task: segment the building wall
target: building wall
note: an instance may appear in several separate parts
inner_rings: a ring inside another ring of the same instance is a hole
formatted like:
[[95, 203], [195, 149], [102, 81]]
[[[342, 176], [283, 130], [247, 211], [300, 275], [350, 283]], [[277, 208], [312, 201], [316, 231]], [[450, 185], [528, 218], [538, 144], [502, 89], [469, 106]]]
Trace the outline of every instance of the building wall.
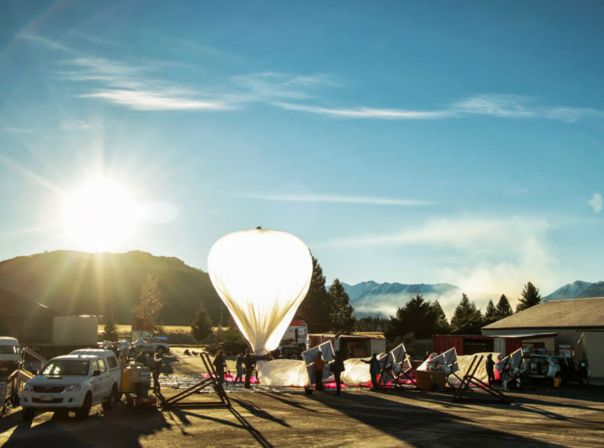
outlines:
[[[551, 344], [547, 344], [546, 347], [550, 352], [556, 352], [559, 345], [563, 344], [568, 345], [578, 354], [574, 357], [582, 357], [579, 353], [582, 349], [581, 344], [578, 345], [582, 334], [585, 334], [583, 346], [592, 371], [593, 378], [604, 378], [604, 332], [576, 329], [540, 328], [537, 330], [528, 329], [508, 330], [504, 329], [498, 330], [481, 330], [484, 336], [519, 335], [526, 334], [532, 331], [536, 331], [545, 333], [550, 332], [556, 333], [555, 343], [555, 347], [551, 348]], [[533, 340], [538, 342], [538, 339]]]

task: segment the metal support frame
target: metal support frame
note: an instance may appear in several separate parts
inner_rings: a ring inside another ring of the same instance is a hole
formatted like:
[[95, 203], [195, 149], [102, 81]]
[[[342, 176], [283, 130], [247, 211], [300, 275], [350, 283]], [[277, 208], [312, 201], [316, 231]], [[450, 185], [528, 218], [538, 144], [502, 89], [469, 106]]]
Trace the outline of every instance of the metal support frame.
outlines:
[[[208, 353], [204, 351], [199, 354], [209, 377], [169, 398], [165, 398], [160, 391], [156, 391], [155, 393], [160, 402], [163, 407], [210, 407], [225, 406], [231, 409], [231, 402], [222, 385], [222, 382], [218, 380], [217, 375]], [[186, 398], [212, 386], [220, 401], [185, 401]]]
[[[473, 357], [469, 367], [461, 380], [461, 384], [455, 389], [454, 396], [454, 401], [459, 402], [465, 393], [470, 389], [470, 385], [474, 385], [486, 392], [506, 403], [510, 405], [514, 401], [501, 392], [494, 389], [488, 384], [479, 379], [475, 375], [477, 370], [484, 357], [482, 354], [480, 357], [476, 356]], [[455, 376], [459, 379], [459, 375], [453, 374]]]
[[401, 370], [399, 374], [394, 376], [393, 377], [393, 383], [394, 387], [399, 388], [404, 388], [404, 384], [400, 382], [402, 381], [400, 380], [406, 379], [410, 381], [413, 386], [417, 388], [417, 383], [416, 379], [411, 377], [410, 372], [414, 369], [410, 368], [405, 371]]

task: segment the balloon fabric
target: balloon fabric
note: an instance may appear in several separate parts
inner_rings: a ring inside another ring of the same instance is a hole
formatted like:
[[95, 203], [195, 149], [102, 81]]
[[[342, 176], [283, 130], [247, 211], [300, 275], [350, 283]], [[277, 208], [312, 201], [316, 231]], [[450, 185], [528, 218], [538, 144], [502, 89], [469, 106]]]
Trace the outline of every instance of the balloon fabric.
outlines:
[[256, 355], [264, 355], [276, 349], [309, 288], [312, 272], [312, 260], [309, 249], [299, 238], [285, 232], [258, 228], [254, 230], [234, 232], [219, 239], [211, 249], [208, 259], [208, 269], [211, 281], [218, 294], [229, 310], [240, 331]]

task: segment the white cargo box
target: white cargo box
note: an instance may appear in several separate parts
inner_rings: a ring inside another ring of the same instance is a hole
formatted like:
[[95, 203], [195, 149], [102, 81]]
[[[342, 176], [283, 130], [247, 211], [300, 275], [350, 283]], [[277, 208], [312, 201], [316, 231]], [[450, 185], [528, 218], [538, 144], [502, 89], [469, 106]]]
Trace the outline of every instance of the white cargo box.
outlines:
[[98, 338], [98, 316], [58, 316], [53, 318], [52, 337], [52, 344], [56, 346], [67, 346], [71, 347], [80, 346], [96, 346]]

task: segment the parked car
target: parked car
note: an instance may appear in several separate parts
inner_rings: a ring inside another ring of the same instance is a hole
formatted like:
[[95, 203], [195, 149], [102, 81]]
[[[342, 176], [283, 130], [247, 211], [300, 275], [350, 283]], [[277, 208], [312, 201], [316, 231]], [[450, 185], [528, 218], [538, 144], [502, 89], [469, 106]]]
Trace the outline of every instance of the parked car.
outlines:
[[150, 354], [154, 353], [157, 349], [161, 347], [165, 353], [170, 353], [170, 346], [167, 337], [154, 337], [149, 339], [140, 339], [136, 340], [133, 344], [135, 348], [138, 352], [148, 353]]
[[18, 368], [21, 357], [21, 350], [19, 342], [15, 337], [0, 337], [0, 377], [6, 377], [16, 370]]
[[112, 351], [97, 349], [81, 349], [66, 355], [53, 358], [44, 367], [41, 372], [26, 383], [22, 392], [20, 402], [23, 409], [22, 415], [24, 421], [31, 421], [37, 411], [52, 411], [61, 413], [65, 415], [70, 411], [74, 411], [79, 419], [86, 419], [92, 406], [101, 403], [106, 411], [116, 404], [119, 394], [121, 378], [121, 370]]
[[527, 369], [524, 375], [530, 379], [547, 380], [553, 381], [556, 377], [562, 379], [562, 373], [560, 365], [556, 357], [548, 354], [531, 354], [524, 358]]
[[588, 384], [590, 380], [591, 374], [590, 368], [587, 359], [585, 359], [579, 362], [575, 362], [571, 357], [557, 356], [556, 359], [561, 369], [562, 382], [566, 383], [575, 381], [581, 384]]

